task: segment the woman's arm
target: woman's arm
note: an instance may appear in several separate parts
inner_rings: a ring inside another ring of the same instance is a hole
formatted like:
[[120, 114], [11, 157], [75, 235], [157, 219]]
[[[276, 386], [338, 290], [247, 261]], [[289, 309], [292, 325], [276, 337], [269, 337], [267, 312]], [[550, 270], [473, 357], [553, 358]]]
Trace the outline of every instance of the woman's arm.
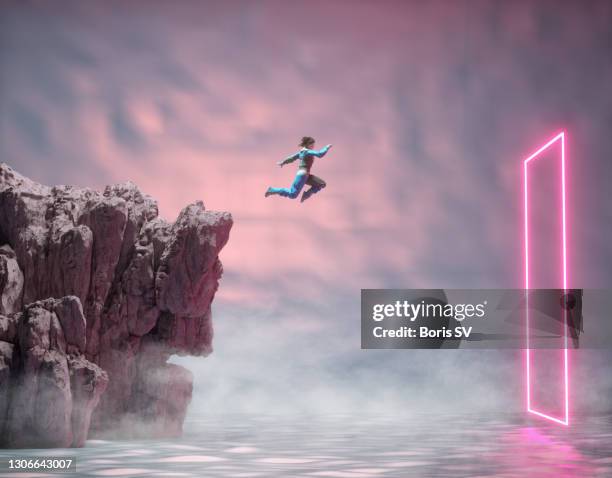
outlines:
[[327, 153], [332, 146], [330, 143], [319, 150], [306, 150], [305, 154], [310, 155], [312, 155], [316, 157], [321, 158]]
[[284, 166], [286, 164], [293, 162], [298, 159], [299, 155], [299, 152], [297, 152], [292, 155], [277, 163], [280, 167]]

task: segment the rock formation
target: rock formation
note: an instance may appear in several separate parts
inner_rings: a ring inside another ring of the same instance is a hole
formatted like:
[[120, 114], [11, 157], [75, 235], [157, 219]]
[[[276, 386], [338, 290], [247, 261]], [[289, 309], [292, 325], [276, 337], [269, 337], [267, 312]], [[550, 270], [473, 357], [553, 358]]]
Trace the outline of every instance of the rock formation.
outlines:
[[174, 225], [158, 217], [157, 203], [130, 182], [107, 187], [103, 193], [69, 186], [47, 187], [25, 178], [4, 164], [0, 164], [0, 446], [80, 446], [88, 436], [114, 431], [120, 437], [146, 432], [148, 436], [175, 436], [181, 433], [183, 420], [191, 397], [192, 377], [189, 371], [167, 361], [171, 355], [207, 355], [212, 351], [211, 305], [223, 270], [218, 255], [228, 239], [232, 221], [230, 214], [206, 211], [201, 201], [184, 207]]
[[25, 307], [23, 311], [10, 316], [0, 316], [0, 410], [4, 423], [2, 434], [3, 445], [12, 447], [81, 446], [87, 437], [92, 412], [108, 382], [108, 375], [96, 365], [85, 359], [85, 319], [79, 299], [73, 295], [59, 299], [49, 299], [32, 303]]

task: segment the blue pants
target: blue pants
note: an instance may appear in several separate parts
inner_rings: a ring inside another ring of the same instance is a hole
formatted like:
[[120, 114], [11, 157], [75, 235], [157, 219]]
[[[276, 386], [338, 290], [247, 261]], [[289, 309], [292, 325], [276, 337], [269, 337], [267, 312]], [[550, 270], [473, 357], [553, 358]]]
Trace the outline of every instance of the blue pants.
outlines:
[[272, 187], [269, 189], [271, 193], [294, 199], [298, 196], [300, 192], [306, 184], [311, 186], [309, 190], [304, 193], [310, 195], [322, 190], [326, 185], [325, 181], [303, 170], [298, 170], [295, 178], [292, 184], [289, 188], [276, 188]]

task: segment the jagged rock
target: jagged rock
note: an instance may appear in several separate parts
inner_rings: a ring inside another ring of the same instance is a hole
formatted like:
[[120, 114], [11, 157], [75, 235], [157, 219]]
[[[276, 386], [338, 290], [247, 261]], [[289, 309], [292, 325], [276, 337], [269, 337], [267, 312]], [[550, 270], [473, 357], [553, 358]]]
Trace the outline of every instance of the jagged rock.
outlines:
[[[10, 400], [11, 384], [11, 371], [14, 367], [15, 363], [14, 356], [14, 345], [0, 339], [0, 437], [2, 437], [6, 436], [6, 417]], [[0, 444], [3, 440], [0, 438]]]
[[[140, 420], [158, 435], [175, 435], [180, 432], [191, 394], [192, 378], [188, 371], [166, 362], [171, 354], [207, 355], [212, 349], [212, 323], [210, 309], [222, 272], [218, 256], [228, 239], [232, 221], [230, 214], [206, 211], [201, 201], [185, 207], [174, 224], [159, 218], [157, 204], [130, 182], [107, 187], [102, 193], [68, 186], [47, 187], [25, 178], [4, 164], [0, 164], [0, 295], [0, 341], [15, 344], [22, 372], [13, 374], [16, 365], [6, 366], [21, 384], [15, 393], [23, 389], [40, 394], [37, 383], [46, 383], [57, 409], [49, 413], [49, 430], [63, 437], [63, 443], [82, 445], [88, 431], [100, 434], [128, 418]], [[9, 398], [9, 424], [20, 422], [23, 426], [40, 411], [30, 409], [24, 404], [11, 408], [15, 398]], [[105, 393], [90, 384], [104, 382], [99, 367], [106, 371], [110, 379]], [[21, 304], [32, 304], [48, 298], [62, 299], [40, 306], [28, 305], [20, 315]], [[72, 404], [72, 411], [67, 418], [68, 399], [76, 398], [82, 410]], [[91, 422], [87, 413], [98, 400]], [[30, 351], [24, 357], [22, 345]], [[28, 373], [35, 370], [36, 381]], [[39, 443], [47, 443], [43, 433]]]
[[8, 245], [2, 245], [0, 248], [0, 313], [5, 314], [9, 314], [19, 309], [21, 304], [21, 297], [24, 279], [17, 262], [16, 256], [12, 248]]
[[83, 356], [71, 356], [68, 356], [68, 365], [70, 372], [70, 381], [73, 401], [71, 417], [71, 422], [73, 439], [72, 446], [78, 447], [83, 446], [88, 436], [92, 413], [98, 403], [101, 396], [105, 389], [108, 382], [108, 375], [101, 368], [85, 359]]
[[193, 388], [193, 376], [191, 372], [175, 364], [167, 363], [170, 354], [167, 348], [151, 337], [142, 340], [138, 354], [133, 356], [133, 366], [132, 387], [130, 395], [131, 400], [127, 412], [120, 415], [113, 430], [109, 433], [102, 432], [101, 436], [105, 438], [119, 435], [123, 437], [156, 436], [175, 437], [181, 435], [183, 423], [188, 406], [190, 402]]
[[0, 341], [11, 343], [15, 342], [17, 334], [17, 326], [20, 315], [16, 315], [6, 316], [0, 315]]
[[[84, 342], [75, 345], [73, 337], [78, 330], [85, 331], [85, 322], [79, 298], [73, 296], [60, 299], [49, 299], [30, 304], [12, 318], [16, 333], [7, 334], [7, 338], [15, 343], [0, 342], [5, 347], [0, 346], [0, 382], [3, 392], [0, 396], [0, 442], [3, 446], [20, 448], [31, 447], [58, 447], [79, 446], [83, 444], [90, 418], [100, 396], [106, 387], [109, 376], [96, 365], [86, 360], [82, 354], [84, 350]], [[88, 380], [83, 380], [83, 368], [89, 372]], [[2, 373], [2, 362], [9, 371]]]
[[74, 354], [85, 353], [86, 349], [86, 322], [80, 300], [75, 296], [67, 296], [55, 301], [53, 305], [53, 309], [61, 325], [66, 345], [66, 351], [70, 354]]
[[193, 317], [200, 316], [209, 306], [218, 286], [218, 279], [222, 273], [222, 267], [217, 252], [227, 241], [226, 227], [216, 226], [227, 224], [228, 220], [223, 213], [206, 213], [201, 201], [184, 208], [172, 228], [169, 241], [161, 257], [156, 279], [156, 292], [159, 308], [180, 316]]

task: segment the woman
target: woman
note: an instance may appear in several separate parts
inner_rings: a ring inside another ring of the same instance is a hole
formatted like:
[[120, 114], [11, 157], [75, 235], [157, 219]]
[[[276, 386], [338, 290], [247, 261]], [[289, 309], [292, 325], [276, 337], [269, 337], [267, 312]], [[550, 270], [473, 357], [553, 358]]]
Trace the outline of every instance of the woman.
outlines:
[[329, 144], [317, 151], [313, 149], [315, 145], [315, 138], [304, 136], [300, 142], [301, 150], [277, 163], [280, 167], [300, 159], [297, 173], [293, 182], [289, 188], [281, 188], [269, 187], [264, 196], [277, 195], [294, 199], [298, 196], [303, 187], [307, 184], [311, 187], [302, 194], [301, 203], [310, 197], [310, 196], [324, 188], [326, 184], [324, 180], [310, 173], [315, 157], [322, 158], [333, 145]]

